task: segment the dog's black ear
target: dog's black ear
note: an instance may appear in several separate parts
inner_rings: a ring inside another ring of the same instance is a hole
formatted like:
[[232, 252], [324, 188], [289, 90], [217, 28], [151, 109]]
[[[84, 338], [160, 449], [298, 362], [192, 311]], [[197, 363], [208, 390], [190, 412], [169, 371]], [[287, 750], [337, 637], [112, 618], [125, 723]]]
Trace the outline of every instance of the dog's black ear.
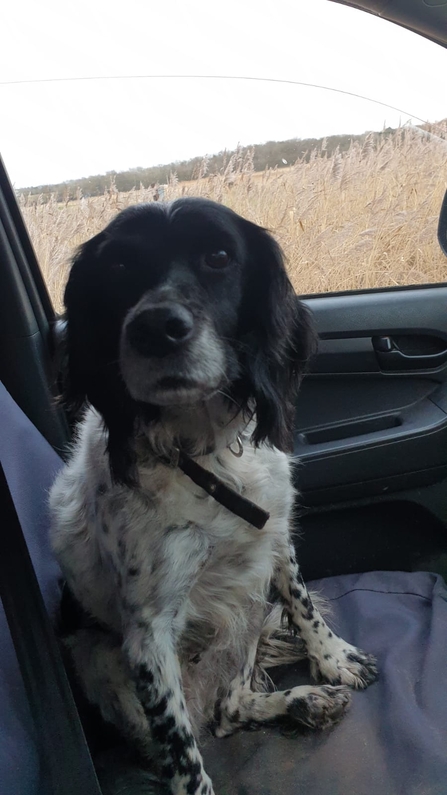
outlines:
[[245, 327], [244, 342], [245, 353], [244, 364], [245, 400], [254, 402], [256, 414], [256, 425], [252, 441], [257, 445], [266, 442], [284, 451], [292, 451], [296, 396], [308, 360], [316, 348], [316, 336], [310, 313], [298, 299], [288, 277], [281, 248], [267, 231], [251, 223], [246, 226], [250, 263], [248, 280], [245, 291], [246, 296], [243, 322]]
[[95, 375], [96, 346], [93, 341], [96, 321], [94, 286], [97, 279], [96, 272], [98, 265], [98, 251], [103, 241], [103, 232], [85, 243], [78, 250], [73, 260], [64, 293], [65, 319], [66, 324], [65, 337], [66, 354], [63, 378], [63, 397], [67, 407], [72, 413], [77, 413], [87, 400]]
[[121, 323], [104, 293], [110, 281], [105, 273], [105, 264], [103, 252], [106, 233], [102, 232], [80, 247], [73, 261], [64, 295], [66, 328], [65, 335], [65, 371], [62, 376], [63, 398], [69, 412], [75, 415], [88, 402], [101, 414], [108, 431], [107, 447], [113, 476], [116, 481], [132, 485], [135, 481], [135, 457], [130, 443], [135, 421], [135, 408], [127, 392], [119, 370], [119, 342]]

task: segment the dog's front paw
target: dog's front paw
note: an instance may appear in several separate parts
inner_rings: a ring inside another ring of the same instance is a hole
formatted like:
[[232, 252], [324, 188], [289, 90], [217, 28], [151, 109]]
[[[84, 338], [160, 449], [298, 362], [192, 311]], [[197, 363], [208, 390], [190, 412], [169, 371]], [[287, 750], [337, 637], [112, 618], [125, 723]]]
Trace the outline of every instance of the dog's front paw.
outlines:
[[213, 735], [217, 738], [222, 738], [227, 737], [235, 733], [240, 727], [236, 722], [224, 714], [221, 719], [219, 724], [214, 724], [211, 728]]
[[378, 679], [377, 661], [375, 657], [355, 647], [332, 635], [331, 644], [326, 644], [317, 657], [313, 655], [310, 656], [311, 674], [316, 681], [325, 680], [334, 685], [346, 685], [353, 689], [361, 690], [366, 688]]
[[[211, 780], [203, 770], [201, 775], [186, 776], [180, 775], [172, 782], [171, 789], [171, 795], [214, 795], [213, 786]], [[163, 795], [167, 795], [164, 790], [163, 791]]]
[[[316, 730], [326, 729], [341, 720], [350, 704], [351, 694], [345, 686], [334, 686], [328, 685], [317, 687], [297, 687], [285, 693], [287, 700], [287, 715], [292, 721]], [[309, 691], [303, 695], [303, 690]]]

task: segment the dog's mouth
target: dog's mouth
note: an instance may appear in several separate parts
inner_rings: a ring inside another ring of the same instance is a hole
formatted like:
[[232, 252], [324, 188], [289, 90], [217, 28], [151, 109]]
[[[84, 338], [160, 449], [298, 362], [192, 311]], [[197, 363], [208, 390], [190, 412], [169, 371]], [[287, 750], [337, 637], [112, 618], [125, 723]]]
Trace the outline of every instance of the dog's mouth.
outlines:
[[191, 378], [180, 376], [164, 376], [155, 382], [151, 391], [150, 402], [165, 406], [191, 405], [200, 402], [208, 400], [219, 390], [220, 384], [212, 384], [202, 381], [195, 380]]
[[201, 384], [190, 378], [179, 376], [164, 376], [156, 383], [156, 387], [161, 390], [174, 390], [193, 389], [203, 387], [206, 385]]

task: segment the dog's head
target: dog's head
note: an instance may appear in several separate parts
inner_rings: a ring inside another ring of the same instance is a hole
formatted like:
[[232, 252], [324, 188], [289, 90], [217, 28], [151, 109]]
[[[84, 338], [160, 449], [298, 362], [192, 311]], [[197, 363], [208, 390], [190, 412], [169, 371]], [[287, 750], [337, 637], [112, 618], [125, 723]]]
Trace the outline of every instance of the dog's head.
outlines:
[[203, 404], [219, 391], [246, 414], [255, 410], [254, 444], [266, 442], [286, 451], [291, 445], [296, 391], [312, 345], [313, 335], [306, 310], [296, 297], [285, 270], [281, 250], [269, 233], [224, 207], [208, 200], [185, 198], [166, 205], [156, 203], [131, 207], [120, 213], [105, 230], [83, 245], [73, 262], [65, 294], [68, 352], [67, 399], [78, 407], [87, 399], [102, 415], [109, 432], [108, 446], [114, 478], [123, 482], [131, 482], [133, 459], [131, 441], [136, 419], [141, 416], [147, 423], [156, 423], [164, 407]]

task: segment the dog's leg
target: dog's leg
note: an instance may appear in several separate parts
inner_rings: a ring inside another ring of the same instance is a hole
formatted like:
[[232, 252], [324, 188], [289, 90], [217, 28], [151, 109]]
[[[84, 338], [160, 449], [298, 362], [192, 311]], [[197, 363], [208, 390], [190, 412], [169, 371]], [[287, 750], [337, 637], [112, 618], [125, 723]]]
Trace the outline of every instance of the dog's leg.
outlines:
[[152, 739], [156, 745], [156, 755], [160, 763], [160, 775], [170, 786], [173, 793], [179, 795], [212, 795], [213, 791], [211, 782], [204, 770], [202, 759], [194, 737], [182, 690], [180, 669], [173, 645], [165, 630], [161, 632], [155, 627], [141, 634], [136, 630], [128, 644], [134, 648], [128, 652], [132, 667], [138, 697], [150, 726]]
[[333, 687], [329, 685], [321, 687], [298, 686], [288, 690], [271, 693], [254, 693], [251, 684], [256, 659], [258, 643], [257, 639], [252, 642], [248, 651], [246, 662], [239, 674], [233, 679], [227, 696], [221, 703], [217, 711], [217, 726], [214, 731], [216, 737], [225, 737], [247, 724], [260, 723], [271, 723], [282, 718], [298, 723], [313, 729], [324, 729], [341, 719], [350, 703], [350, 692], [344, 687]]
[[365, 689], [377, 679], [378, 673], [374, 656], [366, 653], [344, 641], [330, 629], [313, 603], [302, 577], [296, 559], [294, 547], [291, 543], [289, 547], [284, 548], [280, 565], [275, 576], [275, 583], [286, 606], [290, 622], [298, 631], [305, 645], [311, 666], [311, 672], [316, 681], [325, 680], [334, 685], [343, 684], [355, 689]]
[[124, 634], [124, 648], [135, 684], [137, 694], [150, 728], [152, 739], [156, 745], [156, 756], [160, 764], [160, 775], [169, 784], [173, 795], [213, 795], [212, 783], [204, 770], [202, 759], [192, 729], [182, 688], [180, 667], [177, 655], [177, 642], [185, 623], [185, 607], [190, 590], [209, 555], [208, 540], [196, 528], [190, 527], [174, 531], [166, 537], [150, 582], [132, 569], [125, 584], [123, 604]]
[[231, 684], [228, 696], [222, 701], [217, 710], [217, 725], [214, 730], [216, 737], [224, 737], [243, 727], [254, 723], [261, 724], [270, 723], [283, 719], [315, 729], [324, 729], [336, 722], [343, 716], [350, 702], [349, 692], [345, 687], [319, 686], [298, 686], [285, 691], [266, 693], [252, 692], [251, 683], [257, 651], [257, 644], [255, 640], [251, 645], [247, 656], [247, 660], [241, 671], [235, 678]]
[[103, 719], [117, 728], [123, 736], [136, 746], [144, 759], [148, 762], [153, 755], [153, 744], [148, 727], [147, 719], [137, 695], [134, 683], [130, 677], [128, 667], [119, 639], [95, 627], [91, 627], [78, 630], [70, 636], [64, 638], [63, 642], [73, 666], [77, 681], [81, 683], [84, 694], [90, 703], [98, 707]]
[[214, 733], [216, 737], [223, 737], [233, 733], [240, 725], [239, 704], [244, 695], [251, 692], [251, 683], [256, 659], [258, 640], [257, 638], [251, 641], [248, 649], [246, 661], [241, 670], [232, 681], [227, 696], [217, 705], [216, 714], [216, 725], [214, 728]]
[[350, 702], [350, 693], [344, 686], [336, 687], [327, 684], [326, 686], [298, 686], [288, 690], [269, 693], [255, 693], [248, 691], [240, 692], [237, 708], [233, 713], [222, 713], [219, 726], [215, 731], [216, 737], [224, 737], [247, 725], [276, 723], [282, 720], [310, 728], [321, 730], [332, 726], [342, 718]]

